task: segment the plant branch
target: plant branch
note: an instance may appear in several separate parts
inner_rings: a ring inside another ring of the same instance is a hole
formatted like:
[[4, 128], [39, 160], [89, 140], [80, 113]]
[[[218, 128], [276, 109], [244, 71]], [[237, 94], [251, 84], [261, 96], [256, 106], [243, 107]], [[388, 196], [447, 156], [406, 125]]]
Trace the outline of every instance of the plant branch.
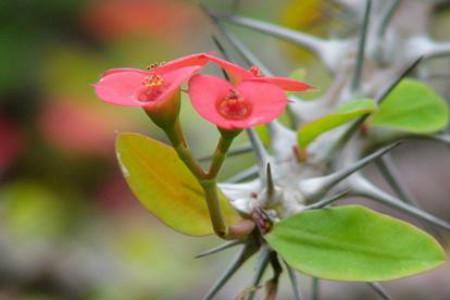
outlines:
[[399, 210], [417, 218], [425, 221], [431, 224], [447, 231], [450, 231], [450, 225], [449, 223], [430, 214], [425, 211], [410, 205], [396, 198], [381, 190], [375, 186], [359, 174], [356, 174], [351, 177], [350, 187], [352, 194], [369, 198]]

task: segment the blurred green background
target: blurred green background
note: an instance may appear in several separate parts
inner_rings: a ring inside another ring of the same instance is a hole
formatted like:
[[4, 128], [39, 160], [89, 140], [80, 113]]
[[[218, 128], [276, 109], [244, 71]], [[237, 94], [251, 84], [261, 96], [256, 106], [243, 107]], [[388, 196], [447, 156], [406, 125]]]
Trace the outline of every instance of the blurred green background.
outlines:
[[[194, 260], [195, 254], [219, 242], [216, 238], [195, 239], [183, 236], [164, 227], [141, 207], [130, 193], [118, 169], [114, 154], [114, 137], [119, 131], [136, 131], [165, 140], [160, 131], [151, 124], [141, 110], [109, 106], [96, 98], [91, 86], [106, 69], [116, 67], [140, 67], [192, 53], [215, 50], [209, 36], [216, 31], [194, 1], [151, 0], [0, 0], [0, 300], [121, 299], [139, 300], [144, 299], [200, 299], [226, 264], [233, 251], [203, 260]], [[244, 0], [239, 9], [242, 14], [275, 22], [322, 36], [345, 36], [355, 30], [354, 18], [330, 1], [310, 0], [288, 0], [278, 1]], [[232, 28], [277, 73], [285, 75], [301, 66], [307, 70], [307, 80], [319, 88], [318, 95], [325, 90], [330, 81], [322, 65], [309, 54], [290, 45], [238, 28]], [[201, 156], [212, 152], [216, 135], [214, 127], [199, 119], [189, 106], [188, 102], [184, 102], [182, 120], [196, 154]], [[362, 285], [329, 283], [327, 294], [333, 294], [332, 299], [369, 299], [370, 292]], [[433, 34], [442, 39], [450, 39], [450, 10], [444, 9], [437, 13], [433, 24]], [[425, 276], [419, 285], [412, 280], [405, 280], [401, 286], [421, 286], [423, 292], [450, 277], [447, 270]], [[221, 295], [222, 299], [230, 299], [249, 282], [250, 267], [236, 277]], [[252, 164], [252, 155], [228, 161], [222, 176], [230, 176], [235, 170]], [[450, 195], [444, 180], [441, 186], [426, 195], [434, 201], [431, 207], [437, 210], [443, 198], [436, 195]], [[209, 0], [204, 4], [224, 12], [232, 10], [233, 1]], [[450, 90], [448, 82], [436, 81], [436, 86], [449, 98]], [[443, 299], [450, 299], [449, 284], [440, 287]], [[353, 292], [337, 296], [333, 291], [350, 287]], [[409, 296], [415, 289], [402, 288], [395, 293]], [[442, 174], [442, 166], [437, 163], [433, 168]], [[450, 67], [448, 59], [436, 65]], [[309, 281], [302, 276], [302, 284], [305, 288]], [[449, 159], [444, 161], [450, 170]], [[438, 149], [443, 157], [445, 149]]]

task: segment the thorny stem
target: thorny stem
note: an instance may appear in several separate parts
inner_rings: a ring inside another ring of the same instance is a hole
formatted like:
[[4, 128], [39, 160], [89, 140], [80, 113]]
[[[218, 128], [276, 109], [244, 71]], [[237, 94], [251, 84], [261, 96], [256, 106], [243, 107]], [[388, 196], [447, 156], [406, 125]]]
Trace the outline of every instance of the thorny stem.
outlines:
[[351, 179], [350, 187], [353, 195], [366, 197], [367, 198], [372, 199], [416, 217], [438, 227], [447, 231], [450, 231], [450, 224], [424, 211], [399, 200], [387, 193], [379, 189], [359, 174], [355, 174]]

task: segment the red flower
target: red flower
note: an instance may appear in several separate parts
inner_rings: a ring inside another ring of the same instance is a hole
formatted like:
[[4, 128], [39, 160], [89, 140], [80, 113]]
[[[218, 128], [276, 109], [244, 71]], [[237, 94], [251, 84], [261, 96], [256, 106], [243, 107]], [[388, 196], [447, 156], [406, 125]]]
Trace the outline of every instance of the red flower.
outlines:
[[275, 85], [264, 81], [254, 80], [245, 80], [235, 85], [214, 76], [194, 75], [189, 82], [189, 94], [194, 107], [199, 114], [206, 119], [221, 128], [233, 130], [247, 128], [272, 121], [283, 112], [287, 104], [287, 99], [282, 89]]
[[207, 54], [207, 58], [212, 62], [217, 64], [223, 69], [229, 73], [234, 80], [234, 81], [239, 82], [243, 80], [249, 80], [257, 82], [264, 82], [273, 84], [277, 86], [286, 91], [304, 91], [309, 89], [313, 87], [306, 83], [300, 81], [285, 77], [275, 77], [265, 76], [258, 67], [254, 66], [247, 70], [237, 65], [221, 59], [211, 55]]
[[179, 89], [182, 83], [188, 80], [194, 74], [202, 68], [208, 61], [205, 54], [195, 54], [180, 58], [164, 64], [153, 66], [149, 71], [138, 69], [128, 68], [112, 69], [104, 73], [101, 79], [95, 86], [96, 93], [99, 98], [109, 103], [127, 106], [143, 107], [150, 110], [154, 107], [171, 98]]

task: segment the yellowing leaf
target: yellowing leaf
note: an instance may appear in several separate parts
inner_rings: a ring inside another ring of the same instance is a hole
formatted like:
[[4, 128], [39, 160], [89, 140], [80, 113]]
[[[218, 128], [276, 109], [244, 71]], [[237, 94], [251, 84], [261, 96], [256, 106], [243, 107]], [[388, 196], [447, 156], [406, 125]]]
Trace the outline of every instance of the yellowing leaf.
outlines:
[[[123, 133], [118, 136], [116, 143], [116, 152], [123, 173], [131, 189], [140, 202], [155, 216], [171, 228], [187, 235], [198, 236], [208, 235], [213, 233], [203, 191], [196, 179], [178, 157], [173, 148], [143, 135], [128, 133]], [[240, 218], [225, 198], [221, 194], [221, 205], [227, 224], [236, 223]]]

